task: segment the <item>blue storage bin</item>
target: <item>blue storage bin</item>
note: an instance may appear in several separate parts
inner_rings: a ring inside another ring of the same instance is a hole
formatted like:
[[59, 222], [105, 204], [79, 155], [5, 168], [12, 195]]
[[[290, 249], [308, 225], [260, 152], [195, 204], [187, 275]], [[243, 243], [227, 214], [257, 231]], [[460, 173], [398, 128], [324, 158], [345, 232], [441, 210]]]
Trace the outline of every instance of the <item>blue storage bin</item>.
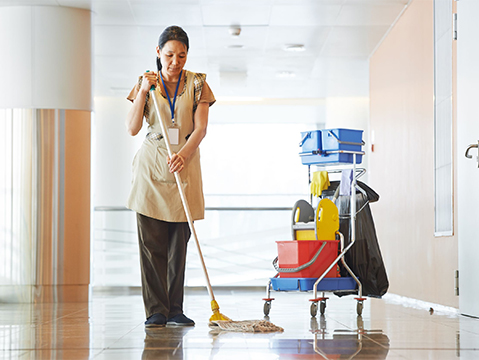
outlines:
[[[316, 165], [329, 164], [342, 163], [353, 164], [353, 154], [337, 153], [335, 154], [330, 154], [304, 155], [300, 154], [302, 163], [304, 165]], [[356, 164], [362, 164], [362, 155], [356, 154]]]
[[[302, 146], [302, 152], [300, 153], [302, 164], [307, 165], [316, 165], [329, 164], [346, 163], [350, 164], [353, 163], [353, 154], [347, 153], [330, 153], [336, 151], [352, 151], [361, 152], [363, 143], [362, 138], [363, 130], [358, 130], [337, 128], [335, 129], [327, 129], [304, 132], [301, 133], [302, 139], [300, 146]], [[356, 164], [361, 164], [362, 160], [362, 154], [356, 154]]]
[[[357, 284], [352, 277], [339, 277], [337, 278], [326, 278], [322, 279], [317, 288], [320, 291], [326, 291], [349, 290], [354, 290], [357, 288]], [[317, 280], [316, 278], [300, 278], [299, 281], [301, 290], [313, 290], [314, 284]]]
[[273, 290], [278, 291], [295, 291], [300, 289], [299, 286], [299, 278], [271, 278]]
[[314, 131], [301, 132], [301, 140], [300, 144], [299, 144], [301, 148], [303, 153], [306, 153], [314, 151], [321, 151], [322, 147], [321, 145], [322, 139], [322, 135], [321, 130], [312, 130]]
[[[272, 286], [273, 290], [278, 291], [308, 291], [313, 290], [314, 283], [317, 281], [317, 278], [271, 278]], [[318, 291], [329, 291], [350, 290], [354, 290], [357, 288], [357, 284], [352, 277], [340, 277], [338, 278], [325, 278], [321, 280], [317, 287]]]
[[358, 130], [337, 128], [335, 129], [325, 129], [321, 130], [322, 136], [322, 151], [348, 150], [349, 151], [362, 151], [361, 148], [363, 144], [362, 140], [362, 136], [363, 130]]

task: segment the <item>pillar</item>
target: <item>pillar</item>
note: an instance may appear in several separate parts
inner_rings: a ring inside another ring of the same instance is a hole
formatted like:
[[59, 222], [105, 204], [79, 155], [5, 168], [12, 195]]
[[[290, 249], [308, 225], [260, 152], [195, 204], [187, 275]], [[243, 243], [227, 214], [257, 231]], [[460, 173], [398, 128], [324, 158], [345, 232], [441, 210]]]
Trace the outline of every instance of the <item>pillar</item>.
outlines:
[[91, 11], [57, 6], [0, 6], [0, 95], [0, 302], [67, 302], [88, 301], [90, 292], [90, 158], [92, 97], [91, 64], [92, 49], [91, 34]]

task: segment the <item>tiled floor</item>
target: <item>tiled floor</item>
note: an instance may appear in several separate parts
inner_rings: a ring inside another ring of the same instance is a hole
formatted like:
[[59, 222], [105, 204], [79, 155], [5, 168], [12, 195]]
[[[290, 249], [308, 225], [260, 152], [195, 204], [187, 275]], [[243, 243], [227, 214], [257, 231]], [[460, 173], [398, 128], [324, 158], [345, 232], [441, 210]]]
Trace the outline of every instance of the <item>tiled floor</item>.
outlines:
[[[356, 316], [356, 301], [351, 297], [338, 298], [332, 295], [328, 302], [325, 316], [312, 319], [310, 315], [309, 293], [289, 292], [273, 292], [274, 299], [269, 320], [285, 329], [283, 333], [215, 333], [208, 326], [208, 320], [211, 314], [209, 297], [204, 290], [188, 290], [185, 302], [185, 313], [196, 321], [197, 325], [193, 328], [168, 327], [152, 331], [145, 332], [143, 307], [140, 295], [126, 295], [96, 294], [90, 303], [50, 304], [0, 304], [0, 358], [5, 359], [170, 359], [224, 359], [228, 360], [269, 359], [453, 359], [479, 359], [479, 320], [460, 316], [453, 312], [437, 309], [431, 313], [427, 308], [400, 305], [393, 297], [381, 300], [369, 298], [365, 303], [362, 319]], [[222, 313], [236, 320], [263, 319], [263, 291], [239, 290], [216, 290], [216, 297]]]

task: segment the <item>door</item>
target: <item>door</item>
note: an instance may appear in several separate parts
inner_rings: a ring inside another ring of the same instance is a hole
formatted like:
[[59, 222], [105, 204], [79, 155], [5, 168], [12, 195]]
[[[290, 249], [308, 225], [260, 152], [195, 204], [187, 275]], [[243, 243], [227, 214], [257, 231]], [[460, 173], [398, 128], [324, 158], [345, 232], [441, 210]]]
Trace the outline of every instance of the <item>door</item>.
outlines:
[[[479, 174], [478, 151], [477, 147], [479, 139], [479, 24], [478, 20], [479, 12], [479, 0], [462, 0], [457, 2], [457, 29], [458, 33], [457, 46], [457, 158], [458, 184], [458, 226], [459, 266], [459, 296], [460, 312], [465, 315], [479, 317]], [[476, 146], [469, 149], [469, 158], [465, 157], [466, 150], [471, 144]]]

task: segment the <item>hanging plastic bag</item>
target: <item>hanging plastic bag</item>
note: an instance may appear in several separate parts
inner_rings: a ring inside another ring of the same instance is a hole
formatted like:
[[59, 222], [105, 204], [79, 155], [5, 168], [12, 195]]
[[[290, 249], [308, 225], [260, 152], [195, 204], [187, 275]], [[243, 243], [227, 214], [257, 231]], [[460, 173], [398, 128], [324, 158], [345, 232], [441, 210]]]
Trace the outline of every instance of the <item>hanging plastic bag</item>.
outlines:
[[[381, 297], [387, 292], [389, 285], [386, 271], [379, 246], [373, 219], [369, 203], [375, 202], [379, 200], [379, 195], [367, 185], [362, 182], [358, 181], [357, 185], [361, 188], [356, 191], [356, 234], [355, 243], [345, 255], [345, 260], [348, 265], [361, 282], [363, 287], [362, 292], [362, 296], [377, 297]], [[339, 210], [340, 218], [340, 231], [344, 236], [345, 248], [350, 242], [350, 195], [342, 195], [336, 200], [336, 204]], [[323, 192], [323, 196], [332, 199], [335, 191], [339, 185], [339, 181], [332, 181], [330, 186], [327, 190]], [[341, 266], [341, 276], [350, 276], [346, 269]], [[338, 297], [345, 294], [337, 293]]]

